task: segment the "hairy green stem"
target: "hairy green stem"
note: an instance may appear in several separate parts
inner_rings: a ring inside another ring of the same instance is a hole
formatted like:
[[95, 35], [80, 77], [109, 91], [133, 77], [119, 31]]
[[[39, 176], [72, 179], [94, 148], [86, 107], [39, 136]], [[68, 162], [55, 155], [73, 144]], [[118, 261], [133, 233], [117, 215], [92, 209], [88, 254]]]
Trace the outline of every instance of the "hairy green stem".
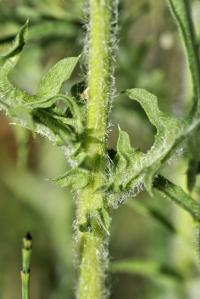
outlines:
[[80, 264], [77, 297], [79, 299], [100, 299], [105, 298], [105, 285], [106, 253], [106, 241], [107, 233], [105, 228], [106, 224], [102, 218], [106, 217], [109, 219], [107, 212], [104, 208], [104, 204], [103, 195], [100, 189], [104, 183], [106, 167], [106, 141], [107, 119], [109, 101], [111, 84], [110, 74], [111, 54], [111, 14], [112, 0], [89, 0], [89, 30], [88, 77], [88, 91], [87, 114], [87, 137], [85, 146], [88, 156], [88, 160], [87, 164], [91, 171], [93, 179], [80, 193], [78, 197], [77, 220], [79, 227], [79, 252]]
[[32, 238], [30, 234], [28, 232], [27, 235], [23, 238], [22, 257], [22, 269], [21, 273], [22, 289], [22, 299], [30, 299], [29, 282], [30, 284], [30, 265], [32, 250]]
[[88, 124], [87, 124], [90, 135], [93, 139], [89, 144], [89, 149], [90, 153], [96, 155], [97, 153], [101, 155], [104, 153], [105, 149], [107, 118], [108, 103], [109, 99], [110, 85], [110, 66], [111, 42], [110, 44], [111, 36], [111, 10], [112, 0], [90, 0], [90, 10], [89, 33], [89, 48], [88, 71], [88, 92], [89, 96], [88, 103]]

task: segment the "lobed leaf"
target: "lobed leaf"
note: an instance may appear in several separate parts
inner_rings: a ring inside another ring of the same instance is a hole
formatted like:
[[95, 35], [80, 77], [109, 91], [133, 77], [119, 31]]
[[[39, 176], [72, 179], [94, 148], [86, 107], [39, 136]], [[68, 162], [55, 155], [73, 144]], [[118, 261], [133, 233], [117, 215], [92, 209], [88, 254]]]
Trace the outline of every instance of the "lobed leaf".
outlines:
[[[77, 136], [82, 133], [83, 127], [83, 120], [84, 116], [75, 100], [75, 99], [59, 94], [62, 84], [66, 80], [68, 80], [80, 57], [72, 57], [61, 60], [50, 69], [43, 77], [40, 83], [37, 93], [34, 95], [30, 95], [12, 84], [8, 77], [10, 72], [15, 66], [20, 56], [20, 54], [25, 44], [27, 32], [27, 23], [21, 29], [15, 40], [14, 44], [9, 51], [0, 57], [0, 109], [5, 111], [7, 115], [11, 117], [15, 123], [41, 134], [50, 140], [61, 145], [65, 145], [69, 143], [75, 147], [71, 152], [74, 153], [79, 143], [80, 147], [80, 143]], [[59, 110], [55, 108], [59, 105], [60, 101], [64, 102], [64, 108]], [[70, 115], [68, 118], [66, 112]]]
[[160, 193], [166, 197], [172, 200], [191, 214], [195, 220], [200, 221], [200, 204], [194, 200], [179, 187], [170, 182], [166, 179], [160, 176], [155, 181], [154, 179], [159, 172], [161, 167], [168, 158], [174, 149], [185, 139], [189, 137], [191, 132], [195, 133], [195, 131], [198, 127], [199, 121], [195, 122], [186, 120], [181, 120], [167, 115], [159, 109], [156, 97], [145, 90], [139, 89], [132, 89], [126, 91], [130, 98], [139, 102], [145, 111], [151, 123], [155, 126], [157, 131], [153, 145], [146, 154], [132, 148], [127, 133], [120, 131], [117, 146], [117, 153], [114, 162], [113, 178], [111, 178], [111, 184], [108, 189], [110, 192], [110, 197], [108, 197], [108, 204], [113, 206], [122, 201], [123, 197], [135, 195], [131, 191], [140, 184], [143, 184], [149, 193], [152, 194], [155, 189]]
[[133, 186], [142, 181], [149, 193], [152, 193], [151, 189], [153, 179], [166, 159], [169, 153], [176, 144], [177, 140], [181, 136], [184, 131], [185, 125], [183, 121], [167, 115], [161, 111], [158, 106], [157, 97], [142, 89], [131, 89], [126, 91], [126, 93], [130, 98], [139, 102], [145, 111], [151, 123], [156, 127], [157, 131], [153, 145], [146, 154], [145, 154], [138, 150], [133, 149], [130, 144], [128, 134], [120, 130], [119, 133], [119, 137], [117, 145], [117, 153], [116, 158], [114, 161], [115, 166], [114, 169], [114, 174], [112, 184], [113, 191], [125, 190], [129, 189]]
[[[142, 153], [137, 151], [137, 158], [135, 155], [135, 151], [130, 148], [130, 141], [127, 141], [128, 137], [126, 135], [126, 144], [122, 142], [122, 138], [119, 135], [118, 146], [118, 152], [115, 160], [114, 177], [111, 184], [111, 188], [116, 192], [121, 192], [121, 196], [123, 195], [123, 191], [131, 190], [138, 184], [144, 184], [149, 193], [152, 194], [152, 182], [155, 175], [159, 172], [160, 168], [168, 158], [171, 153], [181, 142], [189, 137], [189, 142], [192, 137], [190, 137], [190, 133], [195, 131], [199, 124], [198, 113], [197, 117], [189, 117], [183, 121], [169, 116], [160, 111], [156, 97], [150, 93], [142, 89], [131, 89], [126, 91], [126, 94], [132, 99], [138, 101], [145, 111], [150, 121], [156, 128], [157, 132], [154, 143], [150, 150], [145, 155]], [[168, 0], [170, 8], [180, 30], [186, 50], [186, 54], [188, 60], [193, 81], [194, 91], [194, 104], [192, 116], [195, 115], [196, 106], [199, 106], [198, 102], [200, 98], [200, 66], [198, 54], [198, 48], [189, 5], [186, 0]], [[196, 158], [192, 158], [190, 163], [189, 174], [192, 175], [188, 181], [191, 189], [193, 187], [199, 163], [198, 155], [194, 154]], [[198, 148], [196, 142], [194, 148]], [[120, 150], [123, 146], [124, 150]], [[111, 198], [113, 201], [113, 196]]]

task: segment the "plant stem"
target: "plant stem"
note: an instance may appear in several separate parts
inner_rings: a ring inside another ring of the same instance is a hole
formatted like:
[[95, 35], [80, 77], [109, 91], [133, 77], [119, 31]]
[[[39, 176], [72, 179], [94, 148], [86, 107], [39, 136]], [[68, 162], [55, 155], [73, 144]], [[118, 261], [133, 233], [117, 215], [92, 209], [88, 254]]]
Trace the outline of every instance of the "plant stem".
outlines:
[[29, 299], [30, 297], [29, 293], [30, 293], [29, 289], [30, 277], [30, 265], [32, 250], [32, 238], [30, 234], [28, 232], [27, 235], [23, 238], [22, 257], [22, 269], [21, 273], [22, 289], [22, 299]]
[[87, 164], [91, 172], [93, 178], [89, 184], [79, 194], [78, 199], [77, 216], [78, 226], [82, 228], [79, 232], [79, 251], [80, 265], [77, 296], [78, 299], [100, 299], [105, 298], [105, 271], [107, 262], [106, 255], [106, 239], [107, 235], [105, 230], [98, 220], [99, 215], [99, 211], [107, 212], [104, 208], [104, 202], [103, 195], [100, 189], [103, 185], [106, 174], [106, 141], [107, 119], [111, 82], [110, 76], [111, 58], [111, 10], [113, 0], [89, 0], [89, 42], [88, 65], [88, 91], [87, 114], [87, 137], [85, 147], [88, 155]]
[[111, 5], [114, 0], [90, 0], [90, 12], [89, 35], [88, 82], [88, 91], [89, 95], [88, 104], [88, 128], [91, 132], [91, 136], [97, 141], [89, 142], [89, 149], [90, 153], [100, 154], [100, 155], [104, 154], [106, 137], [107, 116], [110, 88], [110, 68], [111, 42], [110, 44], [111, 36]]

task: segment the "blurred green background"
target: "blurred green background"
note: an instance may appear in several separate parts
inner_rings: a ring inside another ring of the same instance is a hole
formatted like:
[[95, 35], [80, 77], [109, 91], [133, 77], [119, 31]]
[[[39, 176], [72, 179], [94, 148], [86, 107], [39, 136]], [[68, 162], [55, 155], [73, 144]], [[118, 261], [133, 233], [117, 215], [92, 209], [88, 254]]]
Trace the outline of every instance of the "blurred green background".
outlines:
[[[75, 244], [72, 235], [75, 204], [69, 190], [57, 187], [48, 180], [63, 173], [68, 168], [63, 152], [39, 136], [33, 136], [27, 131], [13, 125], [11, 119], [7, 119], [1, 113], [0, 118], [0, 291], [0, 298], [7, 299], [20, 298], [21, 239], [28, 230], [32, 233], [34, 244], [33, 249], [31, 291], [32, 299], [72, 299], [75, 287], [73, 244]], [[110, 261], [112, 265], [107, 278], [108, 287], [112, 299], [200, 299], [199, 229], [188, 214], [163, 198], [150, 198], [147, 193], [142, 192], [137, 196], [112, 213], [112, 230], [110, 244]], [[109, 142], [109, 148], [115, 149], [118, 132], [118, 124], [130, 134], [133, 146], [147, 151], [152, 144], [155, 131], [140, 106], [127, 98], [120, 92], [127, 88], [138, 87], [146, 88], [157, 95], [162, 109], [172, 115], [179, 117], [187, 112], [191, 104], [191, 82], [177, 31], [165, 1], [147, 0], [122, 0], [119, 5], [119, 27], [116, 54], [116, 91], [113, 103]], [[2, 52], [9, 46], [20, 27], [29, 18], [29, 34], [28, 41], [17, 67], [10, 75], [10, 80], [30, 93], [35, 93], [42, 74], [59, 59], [68, 56], [75, 56], [83, 52], [86, 31], [84, 13], [87, 9], [82, 0], [34, 0], [1, 0], [0, 5], [0, 51]], [[168, 178], [186, 188], [186, 172], [188, 160], [187, 150], [179, 150], [163, 171]], [[76, 83], [86, 78], [83, 55], [82, 64], [78, 66], [66, 88], [70, 88]], [[196, 28], [200, 37], [200, 1], [191, 1]], [[200, 193], [200, 178], [192, 195], [199, 201]]]

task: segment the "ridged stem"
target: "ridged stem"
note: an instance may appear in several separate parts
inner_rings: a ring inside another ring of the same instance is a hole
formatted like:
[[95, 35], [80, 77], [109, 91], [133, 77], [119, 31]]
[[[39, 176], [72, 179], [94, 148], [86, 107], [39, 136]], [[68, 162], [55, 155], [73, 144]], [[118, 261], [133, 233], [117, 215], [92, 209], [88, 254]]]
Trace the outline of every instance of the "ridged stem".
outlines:
[[22, 299], [30, 299], [30, 292], [29, 288], [30, 280], [30, 266], [32, 250], [32, 238], [30, 234], [29, 233], [23, 238], [22, 255], [22, 268], [21, 272], [22, 290]]

